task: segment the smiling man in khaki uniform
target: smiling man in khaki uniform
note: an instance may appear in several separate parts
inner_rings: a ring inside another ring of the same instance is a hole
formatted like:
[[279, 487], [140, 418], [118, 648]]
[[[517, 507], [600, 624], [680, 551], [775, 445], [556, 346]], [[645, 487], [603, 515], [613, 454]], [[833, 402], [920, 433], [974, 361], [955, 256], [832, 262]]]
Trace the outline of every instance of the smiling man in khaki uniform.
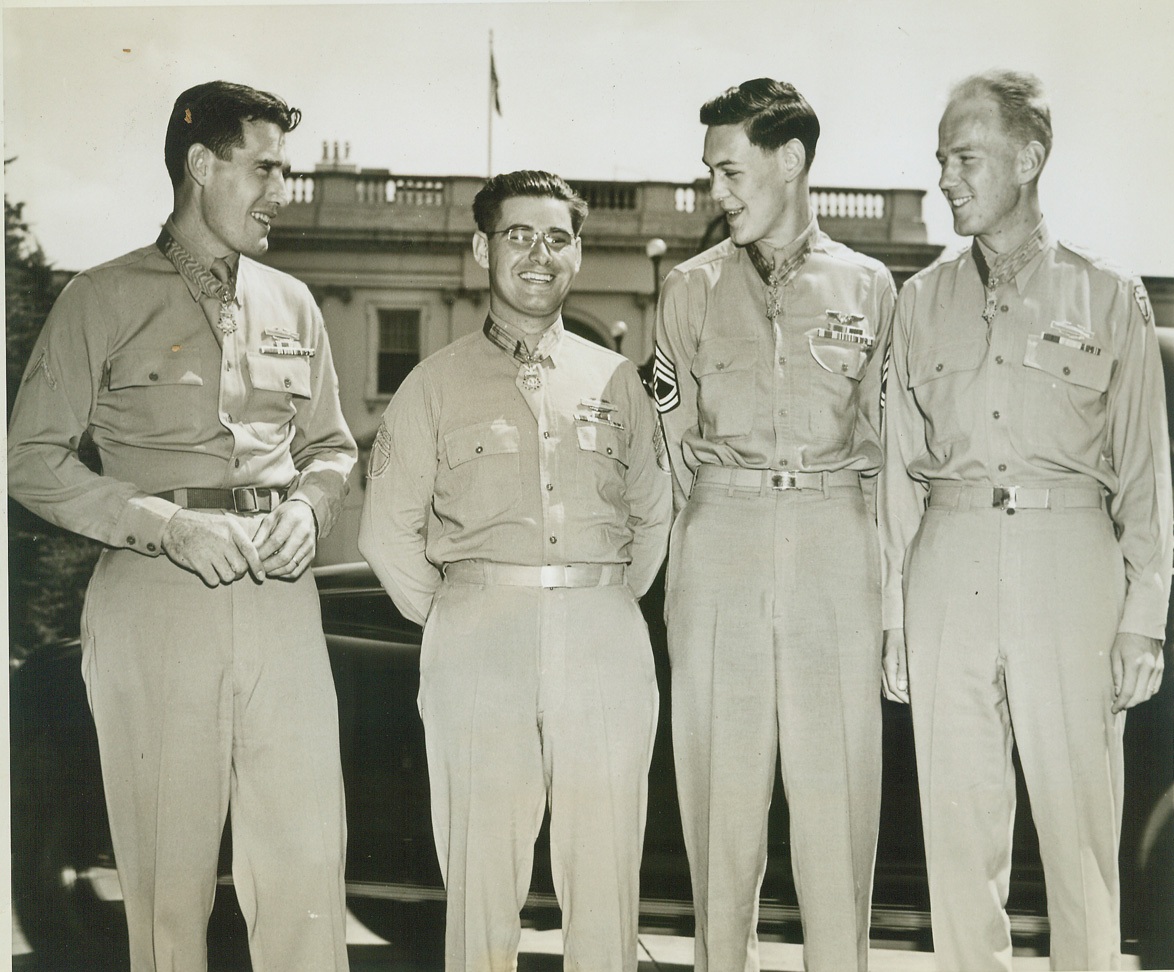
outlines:
[[1052, 969], [1120, 968], [1118, 853], [1122, 806], [1124, 710], [1150, 697], [1159, 688], [1171, 569], [1171, 479], [1162, 372], [1150, 306], [1141, 282], [1051, 237], [1041, 217], [1037, 184], [1052, 144], [1050, 113], [1037, 78], [1013, 72], [992, 72], [967, 79], [954, 90], [939, 127], [940, 187], [953, 211], [955, 231], [975, 237], [970, 248], [915, 275], [902, 290], [894, 326], [888, 390], [887, 457], [881, 484], [885, 614], [886, 695], [912, 704], [935, 945], [940, 969], [964, 972], [1011, 969], [1011, 941], [1006, 911], [1016, 790], [1011, 747], [1018, 747], [1036, 826], [1047, 887]]
[[559, 177], [536, 170], [494, 176], [474, 199], [474, 257], [489, 272], [490, 304], [485, 327], [427, 358], [409, 375], [388, 406], [374, 444], [359, 546], [403, 615], [423, 625], [419, 704], [426, 732], [434, 834], [447, 894], [446, 963], [447, 972], [507, 972], [516, 968], [520, 921], [532, 871], [533, 847], [548, 803], [553, 881], [563, 914], [565, 969], [580, 972], [636, 972], [639, 873], [658, 698], [648, 631], [636, 601], [650, 585], [664, 556], [671, 503], [669, 477], [657, 462], [657, 418], [631, 361], [564, 330], [560, 311], [580, 265], [585, 202]]
[[[133, 972], [203, 972], [222, 830], [231, 805], [236, 893], [248, 925], [253, 967], [260, 972], [320, 972], [347, 969], [343, 873], [345, 825], [335, 696], [309, 561], [339, 512], [356, 449], [341, 414], [330, 350], [320, 313], [304, 284], [254, 261], [267, 250], [270, 221], [287, 201], [285, 136], [301, 118], [278, 97], [243, 86], [214, 82], [187, 90], [174, 102], [164, 153], [174, 187], [175, 207], [156, 243], [80, 274], [67, 285], [42, 330], [15, 404], [9, 437], [9, 486], [12, 496], [41, 517], [106, 543], [86, 595], [81, 662], [97, 730], [112, 837], [125, 902]], [[94, 474], [77, 456], [85, 432], [96, 445], [103, 471]]]
[[886, 267], [822, 234], [810, 206], [808, 176], [820, 128], [813, 110], [792, 85], [761, 78], [729, 90], [700, 109], [713, 197], [726, 214], [731, 238], [672, 270], [665, 281], [658, 321], [655, 388], [671, 460], [677, 513], [670, 546], [666, 607], [672, 673], [673, 737], [679, 795], [697, 919], [696, 968], [701, 972], [757, 971], [758, 896], [766, 865], [768, 812], [779, 758], [790, 813], [792, 865], [803, 925], [805, 968], [833, 972], [866, 968], [872, 877], [879, 821], [881, 758], [879, 561], [873, 507], [861, 484], [880, 468], [880, 375], [895, 291]]

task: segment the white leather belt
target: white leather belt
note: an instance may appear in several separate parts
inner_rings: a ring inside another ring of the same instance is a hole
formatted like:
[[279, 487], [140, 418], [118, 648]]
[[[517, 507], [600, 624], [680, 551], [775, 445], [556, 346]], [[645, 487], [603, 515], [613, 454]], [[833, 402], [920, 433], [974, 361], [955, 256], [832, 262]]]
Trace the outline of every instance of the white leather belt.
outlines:
[[505, 564], [483, 561], [460, 561], [445, 565], [444, 572], [446, 579], [458, 583], [533, 587], [538, 588], [581, 588], [617, 585], [625, 582], [626, 565], [617, 563], [601, 564], [546, 565], [540, 566]]

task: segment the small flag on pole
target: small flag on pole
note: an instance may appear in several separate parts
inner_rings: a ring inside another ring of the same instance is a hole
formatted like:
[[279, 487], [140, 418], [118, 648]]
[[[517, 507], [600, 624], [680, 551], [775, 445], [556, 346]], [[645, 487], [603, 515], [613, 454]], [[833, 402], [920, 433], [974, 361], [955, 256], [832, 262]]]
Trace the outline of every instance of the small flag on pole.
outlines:
[[491, 46], [490, 53], [490, 90], [493, 106], [499, 117], [502, 113], [499, 97], [499, 81], [495, 65], [492, 48]]

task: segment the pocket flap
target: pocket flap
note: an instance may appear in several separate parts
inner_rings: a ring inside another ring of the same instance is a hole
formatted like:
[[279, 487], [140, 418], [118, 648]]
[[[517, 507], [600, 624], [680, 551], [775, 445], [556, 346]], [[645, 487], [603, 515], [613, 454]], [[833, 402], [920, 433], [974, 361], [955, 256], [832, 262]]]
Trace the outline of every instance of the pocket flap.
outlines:
[[584, 451], [589, 451], [615, 460], [628, 467], [628, 442], [624, 432], [606, 425], [583, 423], [576, 426], [579, 448]]
[[692, 372], [696, 377], [728, 371], [739, 371], [752, 369], [757, 353], [758, 342], [752, 339], [725, 339], [705, 342], [698, 349], [692, 365]]
[[444, 437], [446, 451], [450, 468], [455, 468], [463, 463], [483, 456], [515, 453], [519, 451], [519, 432], [516, 426], [499, 421], [460, 428], [447, 433]]
[[985, 337], [954, 344], [941, 345], [918, 352], [911, 356], [909, 364], [910, 387], [917, 387], [939, 378], [958, 373], [978, 369], [989, 347]]
[[869, 355], [867, 350], [854, 343], [819, 337], [813, 335], [808, 338], [812, 356], [823, 369], [833, 374], [840, 375], [859, 381], [862, 377], [866, 368]]
[[1044, 340], [1038, 335], [1029, 336], [1023, 362], [1025, 366], [1040, 370], [1068, 382], [1104, 393], [1107, 389], [1111, 376], [1114, 359], [1105, 353], [1093, 354], [1054, 342]]
[[158, 385], [203, 385], [203, 380], [200, 374], [200, 356], [198, 351], [189, 349], [177, 351], [125, 350], [110, 358], [109, 388], [113, 390], [130, 387]]
[[310, 363], [303, 358], [293, 358], [270, 356], [255, 352], [247, 352], [246, 357], [250, 378], [254, 388], [270, 391], [287, 393], [304, 398], [310, 398]]

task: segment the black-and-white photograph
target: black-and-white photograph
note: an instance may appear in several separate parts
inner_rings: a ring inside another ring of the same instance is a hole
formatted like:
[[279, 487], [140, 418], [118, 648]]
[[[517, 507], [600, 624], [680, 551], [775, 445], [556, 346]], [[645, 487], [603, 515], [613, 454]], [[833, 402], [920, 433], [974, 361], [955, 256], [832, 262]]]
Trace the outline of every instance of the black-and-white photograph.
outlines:
[[506, 2], [65, 5], [5, 0], [2, 19], [6, 265], [11, 965], [22, 972], [1074, 972], [1174, 968], [1174, 688], [1170, 674], [1174, 416], [1174, 197], [1167, 187], [1174, 150], [1174, 8], [1161, 0], [987, 0], [513, 0]]

